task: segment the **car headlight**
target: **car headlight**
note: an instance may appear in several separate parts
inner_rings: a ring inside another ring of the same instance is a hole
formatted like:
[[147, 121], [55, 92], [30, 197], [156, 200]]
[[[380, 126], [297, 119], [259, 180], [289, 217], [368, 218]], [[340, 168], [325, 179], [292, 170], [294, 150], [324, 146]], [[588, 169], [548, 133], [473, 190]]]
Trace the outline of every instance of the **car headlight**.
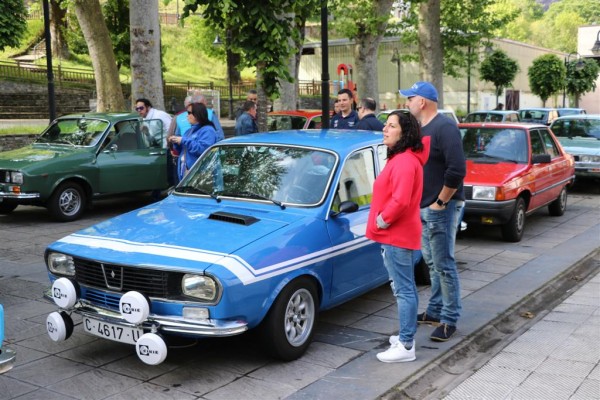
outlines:
[[10, 174], [10, 179], [12, 183], [20, 185], [23, 184], [23, 174], [20, 172], [12, 171]]
[[189, 274], [185, 274], [182, 279], [182, 286], [183, 294], [189, 296], [197, 298], [206, 301], [215, 301], [218, 294], [218, 286], [216, 281], [211, 277], [203, 275]]
[[55, 274], [71, 276], [75, 276], [75, 267], [74, 262], [72, 257], [61, 253], [49, 253], [47, 260], [48, 267], [51, 272]]
[[490, 200], [492, 201], [496, 199], [496, 192], [497, 188], [492, 186], [473, 186], [472, 199], [475, 200]]
[[600, 156], [590, 155], [581, 155], [579, 158], [580, 162], [592, 163], [595, 162], [600, 162]]

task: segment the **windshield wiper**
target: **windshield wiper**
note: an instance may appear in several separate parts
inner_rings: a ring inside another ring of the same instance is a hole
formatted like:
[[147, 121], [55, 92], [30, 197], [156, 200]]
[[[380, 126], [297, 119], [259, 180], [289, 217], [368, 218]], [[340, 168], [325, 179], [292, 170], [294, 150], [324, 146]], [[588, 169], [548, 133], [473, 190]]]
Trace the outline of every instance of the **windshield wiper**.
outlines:
[[287, 207], [281, 202], [259, 194], [248, 191], [232, 192], [219, 191], [214, 193], [226, 196], [252, 198], [268, 201], [280, 207], [282, 210]]
[[185, 193], [202, 194], [207, 195], [214, 199], [218, 202], [222, 201], [221, 200], [218, 196], [213, 193], [197, 187], [189, 185], [184, 185], [186, 186], [176, 187], [174, 192]]

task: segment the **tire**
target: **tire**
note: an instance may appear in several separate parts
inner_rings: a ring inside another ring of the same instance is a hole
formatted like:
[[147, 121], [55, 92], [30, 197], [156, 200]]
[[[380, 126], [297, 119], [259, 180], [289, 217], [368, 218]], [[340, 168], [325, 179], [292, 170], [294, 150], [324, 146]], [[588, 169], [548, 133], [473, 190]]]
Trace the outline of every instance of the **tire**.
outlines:
[[559, 195], [553, 202], [548, 205], [549, 214], [552, 216], [562, 216], [565, 212], [567, 205], [567, 188], [564, 186]]
[[56, 220], [64, 222], [76, 220], [82, 215], [85, 209], [87, 201], [85, 192], [80, 185], [74, 182], [64, 182], [57, 188], [50, 198], [47, 206], [51, 214]]
[[5, 215], [9, 214], [17, 208], [18, 204], [5, 200], [3, 200], [0, 204], [0, 215]]
[[518, 197], [515, 209], [512, 216], [509, 221], [505, 224], [501, 226], [503, 240], [510, 242], [519, 242], [522, 238], [525, 226], [525, 222], [526, 212], [525, 202], [522, 197]]
[[415, 265], [414, 270], [415, 281], [417, 285], [431, 285], [430, 272], [429, 267], [422, 257], [421, 260]]
[[285, 361], [295, 360], [303, 355], [310, 344], [315, 330], [317, 319], [317, 287], [313, 281], [305, 277], [301, 277], [288, 284], [278, 296], [259, 328], [260, 338], [267, 353], [276, 358]]

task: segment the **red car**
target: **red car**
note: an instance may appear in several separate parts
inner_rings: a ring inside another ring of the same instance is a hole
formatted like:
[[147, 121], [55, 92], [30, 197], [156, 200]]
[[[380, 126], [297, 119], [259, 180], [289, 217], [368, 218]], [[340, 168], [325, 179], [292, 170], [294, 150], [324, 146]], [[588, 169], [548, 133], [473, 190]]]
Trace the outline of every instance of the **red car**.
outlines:
[[298, 129], [321, 129], [322, 125], [321, 119], [322, 119], [322, 110], [292, 110], [290, 111], [276, 111], [268, 113], [267, 120], [267, 127], [269, 131], [289, 130]]
[[512, 242], [520, 241], [524, 233], [526, 216], [547, 205], [550, 215], [559, 216], [564, 214], [567, 204], [567, 186], [574, 181], [574, 158], [565, 152], [552, 132], [546, 125], [514, 123], [465, 123], [459, 125], [462, 137], [467, 169], [464, 185], [466, 200], [464, 220], [469, 223], [500, 226], [503, 239]]

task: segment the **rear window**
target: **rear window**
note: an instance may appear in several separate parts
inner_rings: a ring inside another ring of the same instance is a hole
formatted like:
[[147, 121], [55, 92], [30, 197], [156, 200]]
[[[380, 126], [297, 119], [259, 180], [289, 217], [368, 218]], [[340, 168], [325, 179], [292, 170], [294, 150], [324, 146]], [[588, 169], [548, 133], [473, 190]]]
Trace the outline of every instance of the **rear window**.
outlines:
[[530, 122], [534, 122], [545, 123], [548, 119], [548, 113], [547, 111], [539, 110], [523, 110], [519, 112], [521, 121]]
[[300, 116], [280, 115], [268, 115], [267, 118], [268, 131], [288, 130], [295, 129], [303, 129], [308, 118]]
[[558, 137], [592, 137], [600, 140], [600, 119], [582, 119], [580, 120], [559, 120], [555, 121], [551, 128], [554, 134]]

